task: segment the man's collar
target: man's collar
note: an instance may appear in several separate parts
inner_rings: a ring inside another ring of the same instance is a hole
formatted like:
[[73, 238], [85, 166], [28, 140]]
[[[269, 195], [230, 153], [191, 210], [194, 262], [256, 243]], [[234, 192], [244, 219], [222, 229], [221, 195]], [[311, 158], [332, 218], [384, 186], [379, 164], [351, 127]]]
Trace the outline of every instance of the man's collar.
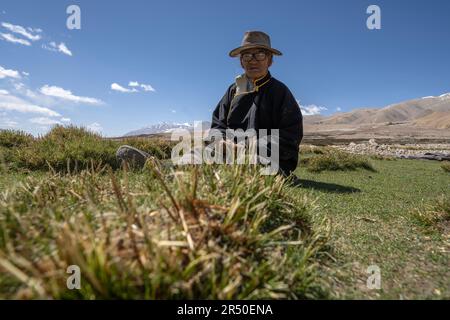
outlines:
[[266, 83], [270, 80], [271, 76], [270, 72], [268, 71], [266, 75], [264, 77], [257, 79], [253, 81], [255, 88], [259, 88], [260, 87]]
[[[258, 91], [260, 87], [264, 86], [264, 85], [270, 81], [271, 77], [271, 75], [269, 71], [268, 71], [266, 75], [263, 77], [252, 81], [246, 77], [245, 73], [240, 75], [236, 77], [236, 89], [235, 96], [242, 94], [246, 94], [252, 92]], [[250, 89], [249, 91], [249, 86], [247, 85], [250, 85]]]

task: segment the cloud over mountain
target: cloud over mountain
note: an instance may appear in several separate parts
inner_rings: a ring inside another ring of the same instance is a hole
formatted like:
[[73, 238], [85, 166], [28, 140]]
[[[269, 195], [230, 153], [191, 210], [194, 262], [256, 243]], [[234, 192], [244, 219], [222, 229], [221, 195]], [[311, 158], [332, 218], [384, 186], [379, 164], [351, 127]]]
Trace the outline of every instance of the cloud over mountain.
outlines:
[[70, 90], [67, 90], [60, 87], [54, 86], [44, 85], [40, 90], [41, 93], [48, 96], [56, 97], [62, 99], [71, 101], [77, 103], [83, 103], [95, 105], [100, 105], [104, 103], [100, 100], [95, 98], [79, 96], [74, 95]]

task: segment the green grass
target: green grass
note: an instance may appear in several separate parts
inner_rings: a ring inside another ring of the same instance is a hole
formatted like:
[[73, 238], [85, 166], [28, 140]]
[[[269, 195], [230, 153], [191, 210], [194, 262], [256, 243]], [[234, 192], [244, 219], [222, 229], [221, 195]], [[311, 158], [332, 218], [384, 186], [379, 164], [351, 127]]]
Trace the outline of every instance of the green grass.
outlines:
[[444, 161], [441, 166], [442, 169], [447, 172], [450, 172], [450, 162], [446, 161]]
[[[447, 174], [441, 170], [439, 162], [415, 160], [402, 160], [392, 161], [372, 160], [375, 173], [362, 170], [312, 173], [305, 168], [298, 168], [296, 172], [303, 180], [303, 189], [309, 189], [311, 196], [317, 196], [321, 215], [332, 220], [333, 231], [330, 245], [334, 248], [335, 265], [326, 269], [338, 278], [333, 290], [339, 297], [352, 298], [387, 298], [391, 299], [434, 298], [450, 298], [450, 275], [449, 262], [450, 238], [448, 216], [448, 202], [450, 198], [450, 181]], [[382, 278], [382, 290], [370, 290], [366, 289], [367, 267], [374, 264], [381, 268]], [[417, 212], [426, 212], [426, 218], [433, 220], [432, 225], [440, 224], [439, 228], [429, 228], [417, 221]], [[447, 217], [441, 212], [447, 207]]]
[[436, 202], [426, 208], [415, 210], [414, 215], [417, 223], [423, 227], [431, 232], [443, 230], [441, 231], [445, 232], [450, 225], [450, 197], [446, 197], [443, 195], [442, 197], [438, 198]]
[[3, 170], [23, 171], [50, 170], [58, 172], [69, 172], [95, 168], [107, 165], [114, 169], [120, 168], [120, 164], [117, 160], [115, 154], [120, 145], [127, 144], [142, 150], [161, 159], [170, 158], [171, 142], [161, 140], [153, 141], [143, 138], [128, 138], [120, 141], [104, 139], [99, 135], [82, 128], [71, 126], [55, 126], [50, 132], [43, 136], [36, 138], [19, 131], [0, 130], [0, 162]]
[[17, 147], [28, 146], [34, 141], [33, 136], [22, 131], [8, 130], [0, 130], [0, 147], [10, 148]]
[[329, 170], [330, 171], [340, 171], [355, 170], [360, 168], [365, 170], [374, 171], [374, 169], [368, 157], [344, 152], [330, 148], [321, 148], [319, 149], [315, 148], [310, 150], [315, 156], [303, 157], [301, 160], [301, 164], [305, 165], [309, 171], [316, 173]]
[[[301, 186], [288, 185], [280, 178], [260, 176], [251, 166], [207, 166], [170, 168], [151, 161], [143, 171], [123, 172], [113, 158], [115, 148], [122, 144], [131, 144], [165, 160], [170, 153], [170, 144], [161, 140], [133, 139], [126, 141], [105, 140], [82, 129], [57, 127], [49, 135], [35, 139], [13, 131], [0, 136], [0, 298], [80, 298], [84, 299], [115, 298], [214, 298], [229, 299], [280, 298], [446, 299], [450, 299], [450, 228], [449, 221], [450, 182], [448, 174], [439, 162], [418, 160], [394, 160], [350, 155], [327, 147], [302, 147], [301, 163], [296, 173], [301, 179]], [[82, 290], [69, 291], [66, 286], [66, 267], [72, 264], [80, 265], [82, 272]], [[381, 271], [381, 290], [371, 290], [366, 287], [367, 267], [377, 264]], [[32, 150], [41, 162], [34, 167], [21, 158]], [[78, 170], [67, 169], [67, 161], [78, 162]], [[107, 170], [104, 163], [116, 170]]]
[[[316, 218], [313, 199], [291, 197], [281, 177], [262, 177], [253, 167], [184, 167], [174, 172], [166, 171], [157, 164], [148, 162], [143, 172], [102, 172], [84, 171], [76, 175], [46, 174], [32, 175], [21, 182], [11, 183], [16, 174], [7, 178], [8, 188], [4, 189], [0, 199], [0, 298], [159, 299], [188, 299], [321, 298], [328, 297], [329, 293], [318, 274], [319, 261], [325, 260], [328, 224]], [[69, 291], [66, 286], [66, 267], [77, 264], [82, 270], [82, 290]]]

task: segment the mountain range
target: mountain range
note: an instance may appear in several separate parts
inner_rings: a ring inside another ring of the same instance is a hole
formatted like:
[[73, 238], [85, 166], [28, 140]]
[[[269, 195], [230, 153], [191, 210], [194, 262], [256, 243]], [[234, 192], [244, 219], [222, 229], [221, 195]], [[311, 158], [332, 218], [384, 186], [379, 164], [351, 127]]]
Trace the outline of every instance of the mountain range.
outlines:
[[345, 125], [354, 126], [368, 124], [387, 124], [391, 125], [408, 123], [413, 126], [424, 127], [436, 129], [450, 129], [450, 92], [439, 96], [429, 96], [389, 105], [382, 108], [362, 108], [343, 113], [337, 113], [328, 117], [317, 115], [304, 117], [304, 123], [312, 125]]
[[193, 123], [185, 122], [187, 123], [165, 122], [160, 122], [155, 124], [149, 125], [140, 129], [128, 132], [123, 136], [135, 136], [155, 134], [164, 133], [170, 133], [178, 129], [184, 129], [192, 131], [197, 127], [201, 127], [203, 131], [209, 129], [211, 125], [211, 123], [207, 121], [201, 121]]
[[[401, 125], [407, 125], [411, 127], [415, 127], [435, 129], [450, 129], [450, 92], [439, 96], [429, 96], [405, 101], [398, 103], [392, 104], [382, 108], [359, 108], [352, 111], [334, 114], [329, 116], [315, 115], [303, 116], [305, 126], [312, 126], [317, 129], [335, 126], [353, 128], [365, 125], [386, 125], [390, 126]], [[123, 136], [134, 136], [147, 135], [172, 132], [177, 129], [181, 129], [194, 130], [194, 123], [159, 122], [155, 124], [149, 125], [140, 129], [128, 132]], [[202, 130], [206, 130], [210, 128], [211, 123], [207, 121], [195, 122], [196, 126], [201, 126]]]

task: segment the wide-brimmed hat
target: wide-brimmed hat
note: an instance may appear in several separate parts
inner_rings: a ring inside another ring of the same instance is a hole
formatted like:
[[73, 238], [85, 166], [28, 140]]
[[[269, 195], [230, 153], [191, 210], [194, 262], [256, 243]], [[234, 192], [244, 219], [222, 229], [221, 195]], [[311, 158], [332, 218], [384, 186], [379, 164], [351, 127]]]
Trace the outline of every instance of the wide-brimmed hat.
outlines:
[[270, 37], [266, 33], [259, 31], [247, 31], [244, 35], [241, 46], [230, 51], [229, 56], [234, 57], [238, 56], [243, 50], [255, 48], [262, 48], [267, 50], [271, 52], [276, 55], [283, 55], [280, 51], [271, 47]]

